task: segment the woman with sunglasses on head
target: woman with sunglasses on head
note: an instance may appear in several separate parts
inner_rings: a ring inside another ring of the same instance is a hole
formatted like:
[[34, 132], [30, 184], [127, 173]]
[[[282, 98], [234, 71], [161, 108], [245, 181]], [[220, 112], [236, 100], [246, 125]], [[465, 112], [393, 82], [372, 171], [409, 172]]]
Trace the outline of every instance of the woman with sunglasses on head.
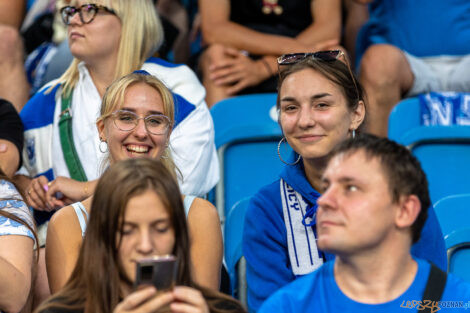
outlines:
[[[191, 227], [186, 225], [185, 211], [180, 192], [173, 175], [162, 162], [145, 158], [123, 160], [109, 168], [99, 180], [91, 206], [90, 219], [76, 265], [65, 287], [41, 306], [36, 312], [91, 312], [95, 313], [116, 312], [205, 312], [245, 312], [240, 304], [230, 297], [199, 286], [193, 282], [191, 273], [193, 269], [189, 261], [190, 237]], [[146, 285], [136, 286], [136, 265], [139, 260], [171, 254], [177, 258], [176, 276], [173, 289], [168, 291], [156, 290], [155, 287]]]
[[[298, 277], [310, 273], [319, 267], [332, 256], [318, 250], [316, 244], [315, 214], [317, 206], [316, 201], [321, 192], [321, 178], [331, 151], [338, 143], [357, 134], [360, 130], [366, 115], [363, 89], [351, 71], [342, 51], [337, 50], [312, 53], [284, 55], [278, 59], [280, 74], [277, 103], [278, 121], [284, 135], [278, 146], [279, 157], [286, 165], [277, 181], [264, 187], [252, 198], [246, 213], [243, 238], [243, 254], [247, 262], [248, 304], [250, 311], [256, 311], [265, 299], [275, 291]], [[445, 250], [441, 232], [434, 213], [431, 213], [423, 233], [422, 240], [415, 245], [417, 255], [445, 267]], [[285, 151], [286, 143], [294, 150], [290, 159]]]
[[[103, 98], [103, 102], [97, 124], [102, 148], [108, 150], [108, 162], [111, 168], [118, 161], [131, 158], [145, 158], [160, 159], [176, 179], [179, 169], [174, 165], [168, 144], [174, 123], [174, 107], [172, 94], [161, 81], [143, 71], [139, 71], [120, 78], [109, 86]], [[207, 288], [218, 289], [222, 259], [222, 238], [219, 218], [215, 207], [205, 200], [191, 196], [184, 196], [184, 204], [188, 223], [191, 245], [190, 254], [194, 281]], [[53, 294], [62, 288], [70, 276], [77, 260], [91, 207], [92, 197], [59, 210], [52, 218], [48, 228], [46, 248], [46, 262], [50, 288]]]
[[[21, 177], [31, 205], [40, 211], [50, 211], [58, 208], [47, 203], [46, 194], [51, 188], [53, 193], [60, 191], [66, 204], [81, 200], [92, 194], [93, 186], [81, 184], [80, 190], [87, 192], [70, 194], [68, 186], [59, 181], [53, 182], [56, 177], [72, 177], [77, 183], [95, 179], [100, 175], [99, 161], [104, 154], [100, 149], [99, 135], [94, 125], [98, 115], [102, 96], [113, 80], [136, 70], [144, 69], [162, 80], [174, 94], [176, 106], [175, 126], [170, 141], [174, 154], [174, 160], [182, 174], [179, 178], [182, 190], [185, 194], [202, 195], [208, 192], [218, 180], [218, 170], [211, 116], [204, 101], [205, 91], [193, 72], [185, 65], [174, 65], [152, 56], [162, 42], [163, 37], [161, 25], [152, 0], [95, 0], [91, 2], [84, 0], [71, 0], [60, 10], [63, 21], [67, 26], [69, 46], [74, 58], [66, 72], [57, 80], [52, 82], [40, 91], [30, 100], [21, 113], [25, 129], [25, 168], [20, 172], [37, 178], [32, 180]], [[36, 212], [37, 221], [42, 222], [51, 216], [47, 212]]]

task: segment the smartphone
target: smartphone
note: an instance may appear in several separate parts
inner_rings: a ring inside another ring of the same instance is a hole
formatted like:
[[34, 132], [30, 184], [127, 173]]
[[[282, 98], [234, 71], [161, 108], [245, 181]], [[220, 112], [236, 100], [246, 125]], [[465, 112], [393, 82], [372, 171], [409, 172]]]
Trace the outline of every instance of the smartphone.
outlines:
[[178, 260], [174, 255], [166, 255], [164, 256], [158, 256], [142, 259], [137, 262], [136, 273], [135, 288], [141, 285], [152, 285], [159, 291], [163, 291], [172, 290], [175, 284], [177, 274]]

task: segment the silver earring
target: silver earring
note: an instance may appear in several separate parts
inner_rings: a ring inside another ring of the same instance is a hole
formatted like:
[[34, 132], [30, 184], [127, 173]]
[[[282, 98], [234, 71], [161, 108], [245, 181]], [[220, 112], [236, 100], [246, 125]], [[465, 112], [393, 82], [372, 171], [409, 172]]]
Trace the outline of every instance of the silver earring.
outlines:
[[104, 153], [108, 152], [108, 146], [106, 141], [102, 140], [101, 142], [100, 140], [99, 149], [102, 153]]
[[169, 148], [169, 144], [170, 143], [166, 142], [164, 152], [162, 154], [161, 158], [164, 159], [168, 159], [170, 154]]
[[301, 157], [300, 154], [298, 157], [296, 161], [292, 163], [289, 163], [284, 160], [283, 159], [281, 156], [280, 149], [282, 142], [287, 139], [284, 137], [279, 141], [277, 149], [278, 156], [281, 161], [287, 165], [295, 165], [300, 161]]
[[169, 157], [169, 153], [168, 149], [165, 149], [163, 153], [160, 158], [163, 159], [168, 159]]
[[351, 133], [352, 139], [354, 139], [356, 135], [356, 132], [354, 128]]

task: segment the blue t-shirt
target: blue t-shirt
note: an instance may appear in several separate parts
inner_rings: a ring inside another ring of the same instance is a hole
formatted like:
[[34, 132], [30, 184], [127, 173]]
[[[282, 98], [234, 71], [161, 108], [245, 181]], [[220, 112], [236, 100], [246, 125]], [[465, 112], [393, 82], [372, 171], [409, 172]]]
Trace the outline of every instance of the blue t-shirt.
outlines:
[[373, 44], [387, 43], [395, 46], [417, 57], [423, 57], [443, 55], [465, 55], [470, 53], [470, 1], [465, 0], [376, 0], [369, 5], [369, 19], [359, 32], [356, 47], [356, 56], [358, 62], [367, 47]]
[[[292, 312], [323, 312], [334, 313], [338, 312], [345, 313], [392, 313], [397, 312], [404, 313], [408, 312], [413, 313], [419, 311], [418, 302], [422, 300], [430, 270], [430, 263], [417, 258], [418, 270], [412, 285], [401, 295], [392, 301], [380, 304], [368, 304], [356, 302], [344, 294], [337, 285], [333, 273], [334, 261], [328, 262], [316, 271], [293, 282], [279, 290], [264, 303], [258, 312], [263, 313], [277, 312], [281, 313]], [[447, 312], [451, 313], [466, 312], [465, 307], [470, 308], [470, 284], [450, 274], [447, 278], [446, 286], [442, 297], [439, 312]]]

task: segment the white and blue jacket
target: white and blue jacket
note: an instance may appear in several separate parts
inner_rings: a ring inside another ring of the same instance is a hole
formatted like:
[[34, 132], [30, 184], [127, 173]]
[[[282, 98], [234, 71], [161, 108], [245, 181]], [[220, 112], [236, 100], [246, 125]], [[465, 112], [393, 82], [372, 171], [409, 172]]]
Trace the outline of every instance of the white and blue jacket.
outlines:
[[[141, 68], [162, 80], [173, 93], [175, 98], [175, 126], [170, 138], [170, 146], [175, 164], [181, 172], [183, 178], [180, 182], [181, 192], [187, 195], [204, 195], [216, 184], [219, 178], [219, 167], [214, 142], [214, 129], [211, 116], [204, 100], [205, 96], [205, 90], [193, 72], [186, 65], [175, 65], [157, 58], [150, 58]], [[19, 172], [33, 177], [44, 175], [50, 180], [60, 176], [70, 177], [63, 155], [59, 134], [58, 122], [61, 109], [61, 87], [57, 86], [48, 94], [47, 90], [55, 82], [51, 82], [30, 99], [20, 114], [25, 130], [24, 167]], [[98, 178], [102, 171], [102, 166], [106, 155], [99, 150], [99, 138], [96, 121], [99, 116], [101, 98], [83, 61], [79, 66], [79, 79], [74, 89], [72, 99], [73, 137], [76, 149], [87, 177], [90, 180]]]
[[[312, 188], [306, 177], [302, 162], [294, 166], [286, 166], [280, 174], [280, 179], [262, 188], [251, 200], [247, 210], [243, 232], [243, 254], [246, 259], [247, 267], [246, 271], [248, 288], [247, 293], [249, 312], [256, 312], [264, 301], [277, 290], [294, 280], [313, 271], [321, 266], [323, 262], [335, 258], [332, 254], [319, 251], [315, 244], [316, 231], [314, 215], [316, 211], [316, 202], [320, 194]], [[416, 257], [422, 258], [435, 264], [440, 268], [446, 271], [446, 251], [442, 233], [433, 209], [429, 208], [428, 217], [419, 242], [413, 245], [411, 253]], [[307, 211], [311, 212], [314, 216], [305, 219], [306, 224], [313, 221], [313, 226], [306, 226], [301, 222]]]

